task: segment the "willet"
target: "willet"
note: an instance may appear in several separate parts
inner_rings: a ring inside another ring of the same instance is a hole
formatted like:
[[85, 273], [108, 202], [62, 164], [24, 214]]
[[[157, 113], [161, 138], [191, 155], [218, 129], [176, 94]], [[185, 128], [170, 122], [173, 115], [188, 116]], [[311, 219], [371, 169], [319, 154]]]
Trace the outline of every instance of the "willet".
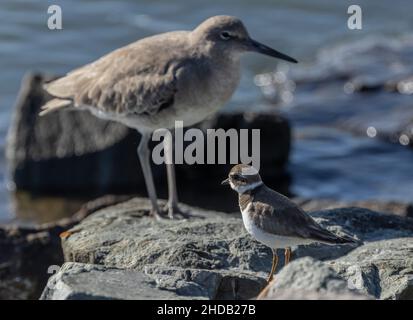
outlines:
[[278, 263], [277, 248], [285, 248], [285, 264], [289, 263], [291, 252], [290, 246], [293, 246], [314, 243], [315, 242], [329, 244], [341, 244], [350, 243], [355, 244], [357, 241], [347, 236], [341, 237], [323, 228], [304, 211], [288, 198], [272, 190], [265, 185], [256, 169], [247, 165], [236, 165], [231, 170], [227, 179], [222, 182], [222, 184], [229, 184], [239, 195], [239, 204], [242, 215], [243, 222], [246, 229], [255, 239], [271, 248], [273, 253], [273, 259], [271, 271], [267, 281], [271, 281]]
[[[148, 193], [152, 206], [152, 215], [159, 219], [162, 215], [157, 202], [157, 197], [151, 170], [148, 143], [154, 130], [162, 128], [173, 128], [175, 121], [182, 121], [186, 127], [201, 121], [217, 111], [230, 99], [240, 80], [240, 57], [242, 53], [252, 51], [293, 62], [298, 62], [292, 58], [251, 39], [242, 22], [237, 18], [229, 16], [216, 16], [208, 19], [191, 31], [176, 31], [145, 38], [114, 51], [89, 64], [74, 70], [63, 77], [45, 85], [45, 89], [55, 98], [42, 107], [41, 115], [63, 108], [85, 109], [100, 118], [116, 121], [139, 131], [142, 137], [137, 151], [141, 164]], [[179, 213], [174, 166], [167, 163], [168, 193], [167, 211], [170, 218]], [[165, 152], [172, 152], [169, 148], [165, 148]]]

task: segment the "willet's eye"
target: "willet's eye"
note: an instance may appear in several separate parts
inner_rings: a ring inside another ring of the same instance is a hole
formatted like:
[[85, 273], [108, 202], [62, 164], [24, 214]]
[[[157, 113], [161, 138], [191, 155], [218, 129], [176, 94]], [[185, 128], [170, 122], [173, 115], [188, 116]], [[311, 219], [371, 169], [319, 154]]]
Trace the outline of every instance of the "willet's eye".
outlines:
[[230, 33], [226, 31], [222, 31], [224, 32], [221, 32], [220, 37], [224, 40], [229, 40], [231, 37]]

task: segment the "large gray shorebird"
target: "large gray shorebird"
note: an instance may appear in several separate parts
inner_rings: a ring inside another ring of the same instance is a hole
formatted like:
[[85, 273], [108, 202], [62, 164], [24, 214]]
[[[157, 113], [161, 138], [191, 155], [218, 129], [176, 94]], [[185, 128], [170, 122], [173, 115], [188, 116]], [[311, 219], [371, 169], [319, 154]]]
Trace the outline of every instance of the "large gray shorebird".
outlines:
[[249, 234], [257, 240], [271, 248], [273, 253], [273, 261], [271, 270], [267, 282], [271, 281], [278, 263], [278, 257], [275, 249], [281, 248], [285, 248], [285, 264], [289, 263], [291, 251], [290, 247], [292, 246], [308, 244], [316, 242], [328, 244], [335, 244], [356, 243], [359, 242], [349, 237], [340, 237], [323, 228], [304, 211], [288, 198], [267, 187], [263, 182], [257, 170], [249, 165], [235, 165], [231, 170], [227, 179], [222, 182], [222, 184], [229, 184], [239, 195], [239, 204], [244, 225]]
[[[230, 16], [216, 16], [208, 19], [191, 31], [178, 31], [165, 33], [142, 39], [114, 51], [89, 64], [69, 72], [66, 76], [46, 84], [45, 88], [54, 98], [42, 107], [41, 115], [63, 108], [82, 109], [88, 110], [97, 117], [119, 122], [140, 132], [142, 137], [137, 150], [152, 207], [151, 214], [158, 219], [163, 215], [157, 203], [157, 197], [150, 165], [150, 154], [148, 143], [154, 130], [164, 128], [173, 128], [176, 121], [183, 121], [185, 127], [201, 121], [221, 108], [231, 97], [239, 82], [240, 76], [240, 56], [246, 52], [255, 52], [296, 63], [294, 59], [251, 39], [244, 25], [238, 18]], [[174, 164], [167, 164], [167, 171], [169, 199], [167, 203], [168, 216], [172, 218], [175, 213], [179, 213]]]

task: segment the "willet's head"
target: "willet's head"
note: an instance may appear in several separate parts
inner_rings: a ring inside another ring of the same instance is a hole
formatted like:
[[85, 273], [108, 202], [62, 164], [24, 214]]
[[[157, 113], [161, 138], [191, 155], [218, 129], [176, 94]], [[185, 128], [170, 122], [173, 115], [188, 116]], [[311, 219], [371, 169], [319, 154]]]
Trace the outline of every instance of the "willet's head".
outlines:
[[228, 184], [232, 187], [231, 188], [239, 193], [244, 193], [253, 190], [259, 186], [263, 185], [261, 178], [257, 170], [253, 167], [248, 165], [242, 164], [238, 164], [232, 168], [228, 176], [228, 178], [221, 182], [223, 185]]
[[203, 22], [196, 28], [192, 32], [192, 36], [199, 41], [208, 41], [209, 44], [221, 54], [229, 54], [236, 55], [245, 52], [256, 52], [273, 57], [295, 63], [298, 61], [290, 57], [252, 39], [241, 20], [235, 17], [222, 15], [223, 16], [215, 16], [208, 19]]

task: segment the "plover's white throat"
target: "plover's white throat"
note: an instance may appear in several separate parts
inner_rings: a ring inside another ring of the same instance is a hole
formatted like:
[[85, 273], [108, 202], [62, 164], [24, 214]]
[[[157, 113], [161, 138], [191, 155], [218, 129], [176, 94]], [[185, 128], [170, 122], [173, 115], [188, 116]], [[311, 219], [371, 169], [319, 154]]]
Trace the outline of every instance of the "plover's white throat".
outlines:
[[285, 263], [289, 263], [291, 251], [289, 247], [293, 246], [306, 244], [317, 242], [331, 244], [356, 243], [356, 241], [348, 237], [340, 237], [323, 228], [314, 220], [293, 202], [286, 197], [265, 186], [257, 170], [247, 165], [235, 165], [230, 172], [228, 179], [224, 180], [222, 184], [230, 184], [231, 188], [238, 192], [239, 196], [239, 204], [242, 215], [243, 222], [246, 229], [255, 239], [271, 248], [273, 252], [273, 262], [268, 281], [271, 281], [278, 262], [278, 258], [276, 252], [276, 248], [285, 248]]
[[[192, 31], [179, 31], [166, 33], [146, 38], [116, 50], [89, 64], [70, 72], [65, 76], [46, 85], [45, 89], [55, 98], [42, 107], [42, 115], [54, 110], [64, 108], [85, 109], [91, 111], [95, 116], [120, 122], [139, 131], [143, 135], [138, 150], [148, 192], [152, 205], [153, 216], [160, 217], [160, 211], [157, 204], [157, 198], [150, 165], [150, 156], [147, 144], [153, 131], [160, 128], [173, 128], [175, 121], [183, 121], [185, 126], [201, 121], [221, 108], [232, 95], [239, 82], [240, 76], [240, 55], [245, 52], [252, 51], [293, 62], [297, 62], [292, 58], [287, 56], [253, 40], [240, 20], [230, 16], [218, 16], [207, 19]], [[174, 212], [179, 212], [174, 169], [173, 164], [167, 164], [169, 200], [168, 205], [168, 213], [171, 218]]]

